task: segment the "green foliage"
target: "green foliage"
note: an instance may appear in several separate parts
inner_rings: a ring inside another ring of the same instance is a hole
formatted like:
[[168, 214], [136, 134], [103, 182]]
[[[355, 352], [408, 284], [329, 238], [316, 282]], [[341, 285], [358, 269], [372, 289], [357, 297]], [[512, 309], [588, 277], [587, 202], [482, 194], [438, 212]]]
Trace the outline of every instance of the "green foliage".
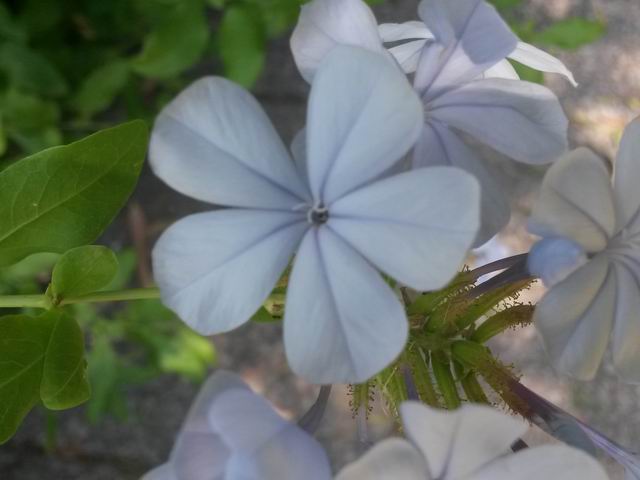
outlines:
[[54, 410], [70, 408], [80, 404], [87, 400], [90, 394], [90, 389], [86, 376], [86, 363], [84, 357], [84, 343], [82, 333], [76, 321], [63, 312], [54, 310], [37, 317], [18, 315], [0, 317], [0, 398], [0, 443], [6, 442], [14, 433], [24, 417], [37, 403], [42, 402], [45, 407]]
[[64, 298], [70, 296], [77, 296], [98, 291], [107, 286], [114, 278], [118, 270], [118, 262], [114, 253], [109, 249], [102, 246], [88, 245], [75, 248], [68, 251], [63, 255], [54, 267], [51, 284], [51, 294], [55, 303], [59, 303]]
[[178, 75], [198, 61], [203, 53], [209, 38], [209, 28], [202, 3], [196, 0], [189, 0], [182, 2], [173, 2], [170, 6], [170, 11], [165, 14], [157, 27], [145, 38], [142, 52], [131, 61], [132, 68], [141, 75], [154, 78], [166, 78]]
[[225, 10], [218, 34], [219, 47], [226, 74], [230, 79], [242, 85], [249, 87], [255, 82], [263, 67], [265, 59], [265, 53], [266, 33], [259, 17], [255, 16], [254, 10], [244, 5], [239, 6], [233, 6]]
[[131, 69], [129, 63], [122, 59], [116, 59], [101, 66], [90, 72], [80, 85], [78, 91], [70, 101], [71, 107], [80, 114], [82, 118], [87, 119], [107, 108], [111, 105], [117, 96], [126, 86], [129, 81]]
[[94, 241], [110, 223], [129, 197], [137, 181], [146, 152], [147, 130], [143, 122], [136, 121], [99, 132], [71, 145], [49, 149], [20, 161], [0, 173], [0, 266], [8, 265], [36, 252], [63, 252], [71, 248]]
[[109, 0], [77, 0], [66, 2], [44, 2], [40, 0], [22, 0], [18, 2], [0, 2], [0, 167], [22, 156], [75, 140], [98, 126], [108, 126], [130, 118], [153, 119], [161, 107], [196, 76], [223, 74], [248, 87], [252, 86], [263, 70], [268, 40], [286, 33], [296, 22], [304, 0]]
[[572, 18], [558, 22], [535, 34], [534, 40], [539, 44], [570, 50], [574, 50], [591, 43], [602, 37], [606, 31], [606, 26], [602, 22], [589, 20], [582, 18]]

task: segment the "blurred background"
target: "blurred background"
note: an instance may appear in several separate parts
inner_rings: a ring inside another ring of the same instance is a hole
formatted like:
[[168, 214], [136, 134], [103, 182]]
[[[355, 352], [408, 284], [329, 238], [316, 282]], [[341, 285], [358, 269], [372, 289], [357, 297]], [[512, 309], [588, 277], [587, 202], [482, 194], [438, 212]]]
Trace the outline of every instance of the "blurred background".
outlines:
[[[287, 40], [303, 0], [5, 0], [0, 3], [0, 170], [30, 153], [71, 141], [127, 119], [142, 118], [151, 122], [161, 107], [193, 79], [206, 75], [224, 75], [252, 89], [287, 142], [304, 124], [308, 86], [297, 73]], [[252, 323], [230, 334], [206, 340], [191, 332], [157, 302], [149, 301], [116, 306], [76, 308], [87, 336], [93, 398], [84, 406], [61, 414], [34, 410], [14, 438], [0, 448], [0, 480], [56, 479], [131, 480], [166, 460], [174, 438], [202, 379], [214, 368], [226, 368], [241, 374], [253, 388], [266, 395], [285, 417], [296, 419], [313, 403], [318, 390], [292, 375], [285, 361], [279, 325]], [[573, 72], [580, 86], [576, 89], [562, 78], [517, 67], [523, 78], [547, 84], [559, 96], [571, 121], [571, 144], [589, 146], [608, 159], [613, 159], [624, 125], [640, 112], [640, 4], [639, 0], [493, 0], [520, 37], [560, 57]], [[532, 327], [501, 335], [491, 346], [504, 362], [513, 363], [529, 387], [557, 403], [631, 449], [640, 450], [640, 388], [620, 385], [607, 364], [593, 383], [577, 383], [554, 375]], [[146, 169], [130, 204], [101, 241], [118, 250], [122, 271], [112, 288], [150, 285], [149, 251], [159, 233], [177, 218], [209, 207], [181, 196], [160, 182]], [[524, 231], [524, 222], [544, 170], [513, 165], [496, 157], [503, 183], [513, 198], [514, 216], [506, 231], [476, 253], [469, 263], [481, 264], [506, 255], [527, 251], [532, 240]], [[346, 387], [336, 387], [319, 437], [329, 452], [336, 469], [361, 454]], [[0, 273], [0, 294], [35, 293], [45, 289], [53, 259], [40, 254]], [[371, 3], [380, 22], [400, 22], [416, 19], [417, 0], [379, 0]], [[392, 430], [379, 401], [370, 419], [373, 437], [382, 437]], [[532, 444], [548, 440], [534, 431], [528, 439]], [[533, 302], [543, 291], [539, 286], [527, 293]], [[621, 478], [619, 469], [612, 466], [612, 478]]]

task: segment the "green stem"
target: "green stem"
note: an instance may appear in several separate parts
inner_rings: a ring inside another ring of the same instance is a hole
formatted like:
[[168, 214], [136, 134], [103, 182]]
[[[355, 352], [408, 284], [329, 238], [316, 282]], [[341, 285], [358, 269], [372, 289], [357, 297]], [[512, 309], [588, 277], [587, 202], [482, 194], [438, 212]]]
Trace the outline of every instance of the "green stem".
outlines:
[[91, 294], [74, 297], [63, 298], [59, 305], [61, 306], [82, 303], [97, 303], [114, 302], [140, 300], [151, 299], [156, 299], [160, 298], [160, 291], [156, 288], [142, 288], [136, 289], [114, 291], [97, 292]]
[[41, 295], [22, 295], [0, 296], [0, 308], [47, 308], [49, 304], [45, 295], [39, 294]]
[[[129, 301], [149, 299], [156, 299], [160, 297], [160, 291], [156, 288], [142, 288], [136, 289], [114, 291], [96, 292], [91, 294], [72, 297], [63, 298], [57, 306], [61, 306], [82, 303], [97, 303], [112, 302]], [[40, 295], [22, 295], [0, 296], [0, 308], [35, 308], [48, 309], [53, 306], [52, 302], [47, 295], [42, 294]]]

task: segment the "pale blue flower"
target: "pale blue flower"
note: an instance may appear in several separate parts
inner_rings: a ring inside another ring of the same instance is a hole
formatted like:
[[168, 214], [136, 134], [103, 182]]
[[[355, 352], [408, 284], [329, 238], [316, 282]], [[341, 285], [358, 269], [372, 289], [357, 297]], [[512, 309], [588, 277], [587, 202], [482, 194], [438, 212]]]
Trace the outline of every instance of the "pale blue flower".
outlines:
[[548, 445], [526, 449], [510, 455], [510, 446], [529, 429], [524, 421], [515, 419], [486, 406], [468, 404], [455, 411], [436, 410], [415, 402], [405, 402], [400, 409], [407, 441], [399, 438], [388, 439], [379, 443], [360, 459], [348, 466], [337, 475], [336, 480], [500, 480], [527, 480], [543, 478], [558, 480], [606, 480], [607, 476], [602, 467], [597, 461], [579, 450], [563, 445]]
[[[423, 101], [424, 127], [413, 153], [413, 166], [452, 165], [466, 170], [478, 179], [482, 188], [482, 227], [475, 245], [484, 243], [507, 223], [511, 212], [508, 201], [490, 166], [468, 145], [461, 132], [515, 160], [531, 164], [544, 164], [552, 161], [567, 150], [567, 119], [555, 95], [543, 86], [519, 80], [506, 58], [510, 56], [543, 70], [559, 72], [573, 80], [571, 74], [560, 61], [530, 45], [520, 43], [492, 6], [481, 0], [422, 0], [419, 7], [420, 22], [378, 26], [371, 10], [362, 0], [314, 0], [303, 7], [299, 21], [291, 39], [291, 48], [302, 75], [308, 80], [312, 79], [320, 61], [337, 45], [355, 45], [387, 55], [390, 60], [395, 59], [404, 71], [415, 72], [414, 86]], [[383, 43], [411, 40], [418, 40], [393, 47], [387, 52]]]
[[265, 399], [251, 391], [238, 376], [220, 370], [210, 377], [200, 391], [178, 435], [168, 461], [145, 475], [141, 480], [278, 480], [289, 479], [328, 480], [332, 477], [329, 462], [323, 447], [305, 431], [280, 417]]
[[196, 82], [164, 109], [155, 123], [150, 150], [150, 162], [156, 174], [176, 190], [203, 201], [235, 208], [193, 215], [176, 223], [163, 234], [153, 252], [154, 273], [165, 304], [196, 330], [206, 335], [229, 331], [248, 321], [269, 295], [293, 255], [297, 251], [289, 283], [284, 319], [284, 343], [291, 369], [317, 384], [365, 381], [390, 363], [404, 349], [408, 328], [404, 307], [380, 275], [378, 269], [400, 282], [420, 291], [440, 289], [455, 275], [475, 237], [479, 222], [479, 188], [474, 178], [459, 169], [444, 167], [421, 169], [387, 177], [387, 173], [413, 145], [422, 127], [421, 103], [401, 72], [379, 54], [344, 46], [329, 55], [314, 78], [308, 110], [306, 140], [294, 150], [305, 149], [305, 161], [295, 165], [261, 108], [247, 92], [223, 78], [209, 78]]
[[626, 128], [617, 158], [612, 186], [609, 170], [603, 161], [587, 149], [579, 149], [561, 159], [547, 172], [531, 217], [529, 230], [543, 238], [542, 242], [565, 240], [556, 252], [534, 247], [529, 262], [531, 272], [544, 278], [550, 290], [538, 304], [535, 311], [534, 322], [541, 333], [548, 352], [558, 370], [583, 380], [589, 380], [594, 377], [610, 342], [612, 348], [614, 368], [625, 382], [640, 383], [640, 225], [640, 120], [635, 120]]

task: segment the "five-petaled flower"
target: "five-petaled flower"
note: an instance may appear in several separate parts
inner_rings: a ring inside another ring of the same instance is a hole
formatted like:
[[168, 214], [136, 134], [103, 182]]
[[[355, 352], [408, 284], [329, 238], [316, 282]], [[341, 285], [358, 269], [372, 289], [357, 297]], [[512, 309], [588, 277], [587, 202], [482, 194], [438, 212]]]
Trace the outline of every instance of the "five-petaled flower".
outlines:
[[[412, 157], [414, 167], [434, 165], [453, 165], [466, 170], [477, 178], [482, 188], [481, 208], [482, 222], [476, 245], [484, 243], [507, 223], [511, 212], [508, 201], [489, 164], [467, 144], [466, 135], [518, 161], [531, 164], [548, 164], [567, 150], [567, 120], [555, 95], [543, 86], [519, 80], [506, 58], [511, 56], [536, 68], [564, 74], [573, 82], [573, 77], [560, 61], [530, 45], [521, 43], [494, 9], [483, 0], [422, 0], [418, 11], [423, 22], [377, 25], [374, 15], [363, 0], [314, 0], [303, 7], [298, 24], [291, 38], [291, 47], [299, 69], [307, 80], [312, 79], [320, 62], [337, 45], [356, 45], [395, 58], [402, 69], [414, 73], [414, 87], [421, 97], [424, 111], [424, 125]], [[385, 49], [384, 42], [408, 41], [404, 44]]]
[[332, 477], [328, 459], [322, 446], [302, 429], [280, 417], [266, 400], [249, 389], [239, 377], [224, 371], [218, 371], [208, 379], [195, 400], [176, 440], [168, 461], [145, 475], [142, 480], [274, 480], [291, 479], [328, 480]]
[[414, 289], [423, 291], [441, 288], [455, 275], [476, 235], [479, 222], [479, 188], [474, 177], [453, 167], [433, 167], [392, 175], [393, 167], [414, 144], [422, 127], [422, 105], [402, 73], [381, 55], [354, 47], [340, 47], [328, 56], [314, 78], [309, 104], [304, 155], [292, 160], [260, 107], [246, 91], [221, 78], [209, 78], [196, 82], [167, 106], [155, 122], [149, 159], [156, 174], [176, 190], [204, 201], [233, 208], [188, 216], [164, 232], [153, 252], [154, 273], [165, 303], [198, 332], [211, 334], [229, 331], [247, 321], [266, 299], [296, 250], [296, 256], [289, 280], [284, 319], [284, 343], [289, 363], [295, 372], [316, 383], [364, 382], [391, 362], [405, 346], [408, 328], [404, 307], [377, 270]]
[[640, 190], [637, 185], [640, 174], [640, 118], [628, 125], [622, 140], [616, 162], [612, 186], [610, 173], [603, 161], [587, 149], [579, 149], [559, 160], [546, 174], [530, 220], [529, 230], [544, 238], [533, 247], [529, 257], [529, 270], [540, 277], [550, 289], [536, 307], [534, 321], [541, 334], [551, 359], [559, 370], [582, 380], [589, 380], [595, 376], [611, 338], [614, 366], [622, 380], [634, 383], [640, 382], [640, 244]]
[[581, 451], [564, 445], [548, 445], [526, 449], [514, 454], [509, 454], [511, 445], [528, 430], [528, 426], [523, 421], [517, 420], [486, 406], [468, 404], [453, 412], [433, 409], [415, 402], [405, 402], [400, 408], [405, 433], [409, 441], [397, 438], [388, 439], [379, 443], [359, 460], [348, 466], [337, 476], [335, 480], [388, 480], [392, 479], [413, 480], [509, 480], [547, 478], [558, 480], [604, 480], [608, 478], [602, 467], [597, 461]]

